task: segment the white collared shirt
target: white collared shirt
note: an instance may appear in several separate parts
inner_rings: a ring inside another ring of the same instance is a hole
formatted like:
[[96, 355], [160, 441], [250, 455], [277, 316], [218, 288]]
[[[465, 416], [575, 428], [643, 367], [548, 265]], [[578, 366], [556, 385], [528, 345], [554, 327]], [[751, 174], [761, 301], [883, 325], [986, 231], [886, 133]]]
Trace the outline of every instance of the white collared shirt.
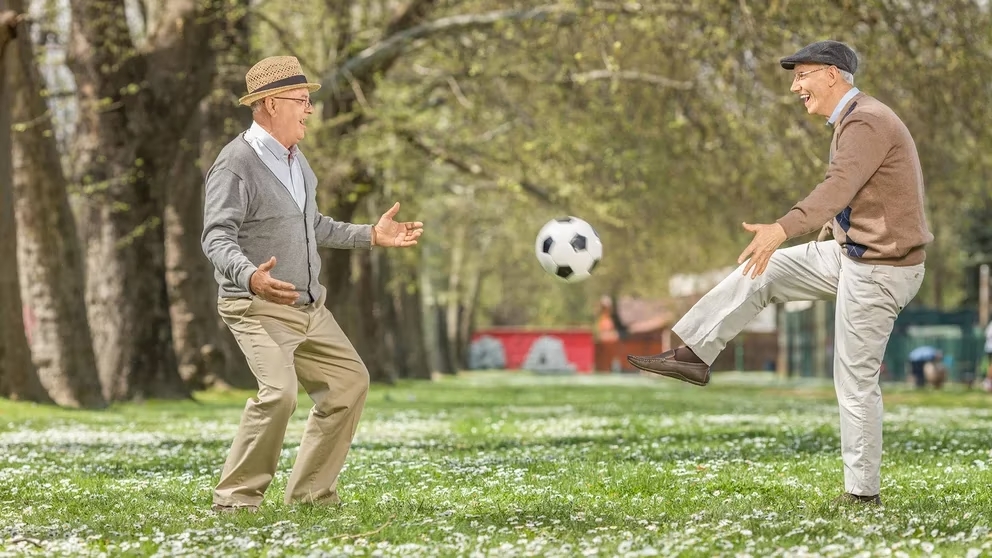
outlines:
[[836, 122], [840, 115], [841, 110], [847, 105], [852, 98], [860, 92], [857, 87], [852, 87], [841, 99], [838, 103], [827, 122], [828, 125], [833, 126]]
[[286, 188], [299, 207], [303, 211], [306, 199], [306, 193], [302, 169], [298, 156], [299, 151], [295, 144], [290, 150], [285, 147], [255, 121], [244, 135], [245, 139], [264, 163]]

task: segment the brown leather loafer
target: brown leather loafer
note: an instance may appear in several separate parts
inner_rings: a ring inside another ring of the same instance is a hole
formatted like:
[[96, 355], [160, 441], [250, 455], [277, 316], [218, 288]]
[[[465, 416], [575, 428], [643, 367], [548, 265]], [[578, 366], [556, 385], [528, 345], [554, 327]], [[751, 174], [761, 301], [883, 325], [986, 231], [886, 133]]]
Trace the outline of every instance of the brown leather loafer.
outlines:
[[704, 386], [708, 384], [710, 377], [710, 367], [704, 363], [681, 362], [675, 359], [675, 349], [660, 354], [651, 356], [640, 356], [628, 355], [627, 360], [634, 366], [641, 370], [680, 380], [698, 386]]
[[882, 505], [881, 496], [877, 494], [872, 496], [857, 495], [850, 493], [844, 493], [833, 500], [833, 504], [861, 504]]

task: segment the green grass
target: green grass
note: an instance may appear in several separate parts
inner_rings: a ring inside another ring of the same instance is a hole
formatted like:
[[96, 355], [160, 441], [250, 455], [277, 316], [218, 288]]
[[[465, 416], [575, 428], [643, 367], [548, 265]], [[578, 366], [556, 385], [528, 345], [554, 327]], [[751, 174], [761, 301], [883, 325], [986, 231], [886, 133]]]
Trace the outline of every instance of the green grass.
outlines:
[[539, 376], [511, 373], [476, 373], [434, 382], [374, 386], [341, 482], [343, 508], [282, 505], [282, 494], [308, 410], [305, 395], [287, 433], [279, 471], [258, 514], [218, 515], [209, 511], [211, 493], [248, 393], [202, 393], [193, 401], [120, 405], [103, 412], [77, 411], [2, 401], [0, 414], [0, 555], [428, 556], [992, 556], [992, 397], [977, 391], [914, 392], [902, 386], [886, 386], [882, 508], [834, 506], [829, 502], [843, 490], [836, 402], [830, 384], [781, 382], [764, 375], [718, 375], [707, 389], [651, 376]]

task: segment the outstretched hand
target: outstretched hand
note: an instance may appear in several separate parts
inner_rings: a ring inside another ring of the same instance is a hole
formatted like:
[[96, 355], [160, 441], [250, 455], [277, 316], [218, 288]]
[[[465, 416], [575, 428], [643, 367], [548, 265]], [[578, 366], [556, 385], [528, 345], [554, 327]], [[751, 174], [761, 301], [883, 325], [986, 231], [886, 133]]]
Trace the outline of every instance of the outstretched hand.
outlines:
[[394, 219], [401, 205], [397, 202], [383, 214], [374, 226], [374, 245], [388, 247], [409, 247], [417, 244], [417, 240], [423, 232], [423, 222], [398, 222]]
[[771, 257], [777, 249], [788, 237], [781, 225], [777, 223], [752, 225], [745, 222], [743, 225], [744, 229], [755, 234], [754, 238], [741, 254], [738, 259], [738, 264], [748, 261], [743, 271], [744, 276], [751, 270], [751, 279], [755, 278], [764, 272]]
[[269, 272], [273, 269], [276, 263], [276, 258], [273, 256], [267, 261], [261, 264], [253, 274], [250, 279], [250, 283], [251, 291], [257, 296], [263, 300], [279, 304], [287, 305], [291, 305], [297, 301], [299, 294], [295, 289], [293, 284], [278, 280], [272, 277]]

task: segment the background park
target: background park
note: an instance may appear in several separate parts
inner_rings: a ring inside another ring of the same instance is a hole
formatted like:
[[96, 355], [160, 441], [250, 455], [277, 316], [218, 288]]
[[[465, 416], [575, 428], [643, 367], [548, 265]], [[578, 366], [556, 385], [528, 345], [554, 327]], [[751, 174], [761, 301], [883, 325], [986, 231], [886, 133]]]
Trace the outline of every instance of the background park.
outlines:
[[[459, 0], [0, 0], [0, 485], [0, 555], [129, 556], [163, 555], [298, 556], [992, 556], [992, 396], [983, 387], [992, 241], [991, 14], [987, 0], [825, 2], [706, 0], [628, 2]], [[257, 514], [214, 515], [209, 497], [255, 380], [216, 310], [217, 285], [201, 247], [203, 175], [222, 146], [250, 124], [250, 110], [238, 106], [248, 67], [267, 55], [295, 55], [319, 90], [302, 147], [318, 176], [320, 211], [338, 220], [369, 223], [397, 200], [404, 219], [424, 221], [425, 233], [414, 250], [323, 251], [322, 277], [328, 305], [364, 359], [374, 384], [341, 480], [341, 508], [284, 505], [280, 499], [310, 405], [302, 392], [270, 494]], [[894, 108], [917, 141], [926, 182], [928, 223], [934, 233], [923, 289], [897, 322], [882, 369], [885, 410], [882, 507], [848, 508], [829, 504], [843, 486], [836, 400], [832, 386], [833, 302], [770, 306], [721, 356], [705, 389], [631, 371], [623, 356], [659, 352], [678, 343], [670, 326], [731, 267], [750, 237], [739, 223], [774, 221], [823, 178], [832, 129], [803, 110], [778, 59], [825, 37], [847, 42], [861, 57], [855, 85]], [[534, 237], [543, 224], [564, 214], [588, 220], [601, 238], [604, 256], [588, 281], [565, 283], [543, 271], [535, 256]], [[914, 383], [915, 349], [945, 381]]]

